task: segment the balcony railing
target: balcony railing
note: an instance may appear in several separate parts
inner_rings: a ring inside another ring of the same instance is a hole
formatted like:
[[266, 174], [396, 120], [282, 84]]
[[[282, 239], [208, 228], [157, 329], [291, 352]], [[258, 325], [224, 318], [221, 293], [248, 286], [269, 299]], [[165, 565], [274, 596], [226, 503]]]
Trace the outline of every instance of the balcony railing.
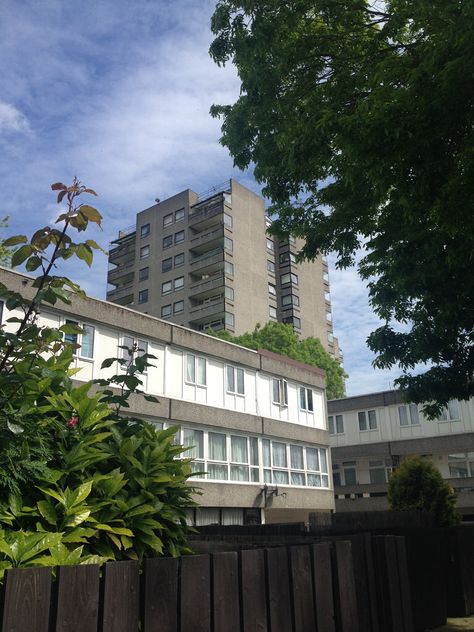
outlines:
[[212, 242], [219, 239], [223, 238], [224, 234], [224, 226], [219, 226], [219, 227], [204, 233], [200, 233], [194, 237], [190, 241], [190, 250], [198, 250]]

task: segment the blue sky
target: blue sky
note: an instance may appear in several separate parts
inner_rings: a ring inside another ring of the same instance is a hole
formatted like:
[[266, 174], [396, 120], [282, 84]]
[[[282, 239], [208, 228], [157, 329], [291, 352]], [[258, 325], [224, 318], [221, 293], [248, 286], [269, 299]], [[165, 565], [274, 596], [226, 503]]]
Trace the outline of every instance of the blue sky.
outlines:
[[[164, 198], [188, 187], [200, 192], [231, 177], [259, 193], [260, 189], [250, 173], [235, 170], [226, 149], [219, 146], [219, 122], [208, 116], [211, 103], [232, 103], [239, 94], [239, 82], [233, 67], [217, 68], [210, 59], [207, 51], [212, 38], [208, 24], [215, 4], [209, 0], [132, 0], [83, 1], [65, 0], [2, 0], [2, 18], [0, 22], [0, 73], [3, 81], [0, 97], [0, 216], [10, 215], [8, 234], [27, 233], [54, 220], [59, 212], [48, 185], [56, 181], [70, 182], [74, 174], [100, 194], [96, 204], [104, 217], [104, 230], [94, 235], [105, 248], [120, 228], [132, 225], [136, 212], [151, 205], [156, 197]], [[372, 369], [373, 356], [364, 342], [377, 323], [368, 305], [367, 292], [354, 269], [339, 272], [332, 267], [330, 276], [334, 327], [344, 353], [344, 365], [350, 376], [346, 387], [349, 395], [391, 388], [397, 373]], [[90, 272], [80, 263], [68, 266], [67, 273], [92, 296], [105, 297], [107, 259], [99, 253]]]

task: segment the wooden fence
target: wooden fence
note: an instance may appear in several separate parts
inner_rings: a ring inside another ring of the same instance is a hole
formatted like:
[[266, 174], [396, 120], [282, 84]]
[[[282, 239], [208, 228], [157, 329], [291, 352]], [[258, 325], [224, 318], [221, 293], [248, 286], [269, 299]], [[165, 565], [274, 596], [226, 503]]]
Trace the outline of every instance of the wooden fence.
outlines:
[[235, 551], [212, 554], [146, 560], [141, 571], [137, 562], [111, 562], [101, 569], [95, 565], [69, 566], [60, 567], [54, 580], [50, 568], [13, 569], [7, 572], [3, 592], [2, 632], [170, 632], [413, 632], [404, 539], [396, 536], [379, 536], [372, 538], [367, 534], [362, 546], [354, 547], [350, 541], [339, 540], [293, 546]]

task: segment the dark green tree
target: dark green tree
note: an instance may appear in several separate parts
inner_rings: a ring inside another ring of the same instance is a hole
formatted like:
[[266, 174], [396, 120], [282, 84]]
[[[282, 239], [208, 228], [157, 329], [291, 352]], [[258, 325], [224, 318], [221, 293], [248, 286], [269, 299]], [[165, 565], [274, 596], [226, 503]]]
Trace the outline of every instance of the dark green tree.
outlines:
[[217, 332], [209, 332], [221, 338], [254, 350], [261, 348], [271, 351], [322, 369], [326, 372], [327, 399], [342, 398], [345, 393], [344, 380], [347, 376], [342, 367], [323, 347], [320, 340], [312, 337], [300, 340], [290, 325], [274, 322], [269, 322], [262, 327], [258, 326], [252, 331], [239, 336], [234, 336], [227, 331]]
[[405, 460], [397, 470], [390, 477], [388, 487], [388, 499], [391, 509], [406, 511], [420, 510], [432, 513], [440, 526], [450, 526], [456, 524], [460, 521], [460, 514], [455, 510], [456, 500], [456, 494], [452, 487], [442, 477], [438, 469], [429, 461], [419, 458], [410, 458]]
[[474, 278], [473, 270], [474, 246], [474, 3], [439, 0], [388, 0], [380, 4], [361, 0], [247, 0], [243, 2], [219, 0], [211, 22], [215, 38], [210, 51], [217, 64], [234, 63], [241, 79], [241, 95], [233, 105], [213, 105], [212, 114], [223, 118], [221, 142], [228, 147], [236, 165], [242, 169], [254, 164], [256, 179], [264, 184], [263, 192], [274, 202], [270, 210], [277, 218], [270, 230], [276, 234], [292, 234], [307, 240], [301, 254], [310, 259], [320, 252], [336, 251], [338, 267], [350, 266], [359, 248], [364, 249], [358, 272], [368, 283], [371, 306], [384, 323], [368, 337], [368, 345], [377, 355], [374, 365], [380, 368], [399, 366], [403, 373], [397, 382], [412, 402], [432, 402], [423, 410], [434, 417], [450, 399], [466, 399], [474, 395]]

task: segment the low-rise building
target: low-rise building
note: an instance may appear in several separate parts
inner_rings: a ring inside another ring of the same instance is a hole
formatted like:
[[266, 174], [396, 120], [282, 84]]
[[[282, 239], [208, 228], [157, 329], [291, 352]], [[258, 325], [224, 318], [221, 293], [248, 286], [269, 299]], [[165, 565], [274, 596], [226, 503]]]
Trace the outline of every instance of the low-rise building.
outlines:
[[[200, 506], [189, 518], [198, 525], [216, 523], [231, 524], [306, 521], [310, 511], [329, 511], [334, 509], [325, 390], [324, 371], [264, 350], [253, 351], [118, 305], [95, 299], [74, 297], [71, 305], [43, 306], [39, 316], [39, 323], [55, 328], [69, 321], [82, 326], [82, 334], [68, 334], [70, 341], [79, 345], [74, 360], [75, 366], [80, 369], [76, 379], [84, 381], [110, 376], [122, 370], [118, 362], [106, 369], [100, 368], [104, 359], [129, 353], [120, 347], [137, 347], [139, 352], [157, 356], [144, 375], [144, 391], [159, 398], [159, 403], [149, 402], [139, 395], [133, 396], [131, 412], [161, 427], [180, 425], [179, 442], [192, 449], [188, 454], [194, 458], [193, 466], [198, 475], [193, 482], [203, 491], [196, 499]], [[27, 297], [34, 294], [30, 277], [0, 267], [0, 282]], [[3, 306], [2, 325], [13, 330], [16, 324], [6, 322], [14, 314]]]
[[328, 401], [328, 423], [330, 435], [333, 475], [337, 511], [360, 511], [387, 509], [387, 481], [391, 471], [406, 457], [419, 456], [431, 460], [458, 493], [458, 508], [465, 517], [474, 515], [474, 400], [464, 401], [451, 401], [438, 420], [431, 421], [425, 418], [417, 404], [405, 404], [399, 391], [394, 390]]

